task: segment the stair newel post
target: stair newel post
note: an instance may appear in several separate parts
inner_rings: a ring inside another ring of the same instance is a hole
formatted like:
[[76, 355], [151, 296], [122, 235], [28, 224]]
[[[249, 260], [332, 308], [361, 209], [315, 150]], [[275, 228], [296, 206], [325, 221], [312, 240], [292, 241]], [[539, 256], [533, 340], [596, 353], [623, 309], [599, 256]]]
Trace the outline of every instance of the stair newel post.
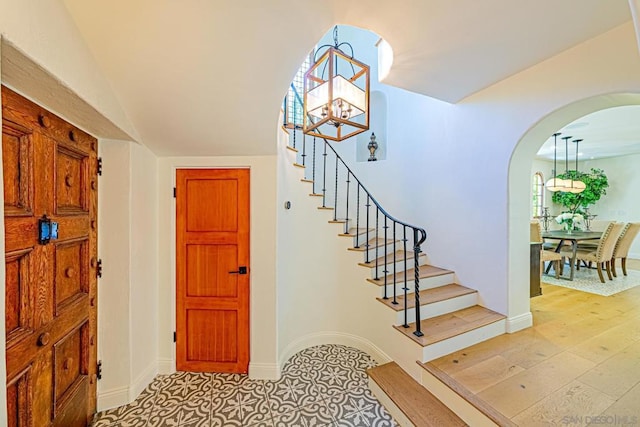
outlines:
[[328, 143], [326, 139], [324, 141], [323, 163], [323, 186], [322, 190], [323, 194], [323, 203], [322, 207], [326, 209], [326, 180], [327, 158], [327, 145]]
[[418, 229], [414, 228], [414, 255], [415, 291], [415, 303], [416, 325], [416, 330], [412, 333], [419, 337], [423, 336], [421, 329], [420, 302], [419, 289], [419, 255], [421, 251], [420, 249], [418, 233], [419, 233]]
[[338, 192], [338, 172], [339, 162], [337, 157], [336, 155], [335, 164], [335, 182], [334, 203], [334, 221], [337, 221], [337, 212]]
[[398, 304], [397, 299], [397, 292], [396, 287], [397, 283], [396, 274], [396, 263], [397, 259], [396, 252], [396, 222], [394, 219], [393, 224], [393, 228], [392, 232], [393, 240], [393, 253], [394, 251], [393, 258], [393, 299], [392, 304], [396, 305]]
[[313, 154], [312, 161], [312, 194], [316, 194], [315, 190], [316, 164], [316, 138], [314, 135], [313, 139], [313, 143], [312, 156]]
[[403, 288], [404, 296], [404, 322], [403, 327], [407, 328], [409, 327], [408, 322], [407, 294], [408, 289], [407, 278], [407, 241], [406, 230], [407, 226], [403, 224], [403, 240], [404, 262], [404, 284]]
[[345, 234], [349, 234], [349, 205], [350, 175], [351, 173], [349, 169], [347, 169], [346, 190], [346, 204], [345, 225]]
[[366, 229], [365, 250], [365, 263], [369, 263], [370, 260], [369, 255], [369, 232], [370, 204], [370, 198], [368, 193], [367, 192], [366, 213]]
[[386, 289], [388, 282], [388, 273], [389, 273], [388, 269], [387, 252], [387, 247], [386, 247], [388, 236], [388, 232], [387, 217], [385, 214], [384, 219], [384, 240], [383, 244], [384, 252], [384, 264], [383, 271], [384, 277], [385, 295], [385, 299], [387, 299], [386, 290]]

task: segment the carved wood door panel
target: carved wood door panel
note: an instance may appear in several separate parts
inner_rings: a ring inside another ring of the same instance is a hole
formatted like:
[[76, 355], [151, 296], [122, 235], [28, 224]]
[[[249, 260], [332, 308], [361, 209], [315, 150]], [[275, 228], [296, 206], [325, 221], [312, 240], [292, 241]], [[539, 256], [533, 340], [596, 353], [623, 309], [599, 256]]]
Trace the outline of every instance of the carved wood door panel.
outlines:
[[[5, 203], [6, 301], [5, 306], [7, 378], [7, 411], [9, 426], [86, 426], [93, 416], [96, 406], [96, 346], [97, 188], [97, 140], [35, 104], [3, 86], [2, 91], [2, 138]], [[39, 239], [39, 220], [44, 217], [58, 224], [58, 238], [43, 244]]]

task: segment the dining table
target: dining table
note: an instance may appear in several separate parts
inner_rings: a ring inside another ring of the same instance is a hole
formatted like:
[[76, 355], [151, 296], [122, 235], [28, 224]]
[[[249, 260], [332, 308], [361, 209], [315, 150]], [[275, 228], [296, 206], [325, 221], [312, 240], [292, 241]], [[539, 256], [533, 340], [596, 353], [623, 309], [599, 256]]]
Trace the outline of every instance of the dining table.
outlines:
[[570, 273], [569, 280], [573, 280], [576, 262], [576, 256], [578, 244], [579, 242], [584, 241], [597, 240], [601, 238], [603, 232], [591, 231], [577, 231], [551, 230], [549, 231], [544, 231], [542, 234], [543, 239], [550, 240], [555, 240], [559, 241], [555, 251], [559, 253], [565, 241], [571, 242], [572, 248], [572, 256], [570, 264]]

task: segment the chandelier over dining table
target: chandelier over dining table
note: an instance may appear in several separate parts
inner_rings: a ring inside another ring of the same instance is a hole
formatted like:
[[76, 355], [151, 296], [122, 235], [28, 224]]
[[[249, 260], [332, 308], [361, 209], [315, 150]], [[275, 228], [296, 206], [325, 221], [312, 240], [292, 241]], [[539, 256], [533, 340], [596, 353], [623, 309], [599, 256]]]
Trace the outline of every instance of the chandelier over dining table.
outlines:
[[[576, 139], [572, 141], [576, 144], [575, 165], [575, 169], [574, 178], [563, 179], [558, 177], [557, 170], [557, 137], [562, 134], [558, 132], [553, 134], [554, 140], [554, 177], [550, 179], [545, 183], [545, 187], [552, 192], [568, 192], [577, 194], [583, 192], [586, 188], [586, 184], [577, 178], [579, 174], [578, 165], [579, 147], [579, 143], [583, 141], [582, 139]], [[573, 136], [566, 136], [562, 138], [565, 142], [565, 177], [569, 177], [568, 162], [568, 142]]]

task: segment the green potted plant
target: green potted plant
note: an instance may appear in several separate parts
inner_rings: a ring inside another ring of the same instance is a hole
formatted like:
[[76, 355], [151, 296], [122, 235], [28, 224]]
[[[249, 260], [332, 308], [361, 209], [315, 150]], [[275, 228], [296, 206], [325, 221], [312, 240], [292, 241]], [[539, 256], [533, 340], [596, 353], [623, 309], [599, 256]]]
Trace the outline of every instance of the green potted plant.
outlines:
[[568, 213], [584, 215], [585, 209], [594, 204], [604, 195], [606, 195], [606, 189], [609, 186], [607, 177], [603, 170], [592, 168], [589, 173], [571, 170], [557, 176], [557, 178], [568, 180], [572, 179], [584, 182], [586, 187], [584, 191], [580, 193], [561, 192], [561, 191], [553, 193], [552, 201], [565, 207]]

